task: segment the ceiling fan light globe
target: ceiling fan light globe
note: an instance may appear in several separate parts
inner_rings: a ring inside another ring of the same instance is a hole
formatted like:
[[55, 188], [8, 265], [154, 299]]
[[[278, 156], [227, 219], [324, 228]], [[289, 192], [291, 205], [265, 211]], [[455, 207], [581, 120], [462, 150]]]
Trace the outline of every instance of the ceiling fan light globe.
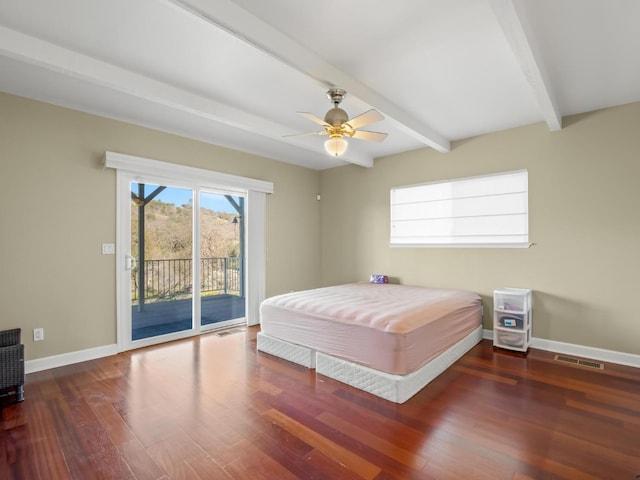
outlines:
[[325, 150], [331, 155], [337, 157], [345, 153], [348, 147], [348, 142], [344, 138], [340, 137], [332, 137], [325, 141], [324, 144]]

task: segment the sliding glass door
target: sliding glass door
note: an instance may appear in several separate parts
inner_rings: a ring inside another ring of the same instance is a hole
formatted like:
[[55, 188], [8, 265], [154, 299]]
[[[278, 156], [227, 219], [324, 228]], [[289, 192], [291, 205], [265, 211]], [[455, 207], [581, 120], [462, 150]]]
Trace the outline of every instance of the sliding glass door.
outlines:
[[266, 195], [273, 192], [273, 183], [112, 152], [105, 152], [105, 166], [117, 170], [117, 233], [116, 254], [117, 306], [117, 334], [119, 350], [126, 350], [194, 335], [214, 329], [236, 324], [259, 324], [259, 306], [265, 295], [265, 213]]
[[129, 293], [126, 298], [126, 344], [130, 346], [143, 346], [246, 322], [245, 242], [245, 197], [241, 194], [210, 190], [171, 183], [138, 176], [129, 180], [126, 195], [129, 208], [126, 216], [122, 216], [119, 227], [128, 231], [125, 267]]

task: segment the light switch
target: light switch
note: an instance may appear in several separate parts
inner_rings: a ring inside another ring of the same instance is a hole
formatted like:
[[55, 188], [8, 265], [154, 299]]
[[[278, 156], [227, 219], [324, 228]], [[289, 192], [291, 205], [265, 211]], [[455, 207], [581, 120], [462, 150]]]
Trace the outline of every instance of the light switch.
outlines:
[[102, 254], [105, 255], [111, 255], [115, 254], [115, 245], [111, 243], [104, 243], [106, 244], [102, 244]]

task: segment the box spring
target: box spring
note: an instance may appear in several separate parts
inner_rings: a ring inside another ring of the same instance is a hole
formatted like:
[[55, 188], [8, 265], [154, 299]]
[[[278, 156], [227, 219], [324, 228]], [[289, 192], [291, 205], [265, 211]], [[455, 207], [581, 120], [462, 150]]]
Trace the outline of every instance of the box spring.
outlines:
[[271, 337], [260, 331], [257, 336], [258, 350], [287, 360], [309, 368], [316, 368], [316, 372], [377, 396], [396, 403], [404, 403], [418, 392], [483, 339], [482, 327], [480, 326], [464, 338], [414, 372], [404, 375], [390, 374], [304, 347]]

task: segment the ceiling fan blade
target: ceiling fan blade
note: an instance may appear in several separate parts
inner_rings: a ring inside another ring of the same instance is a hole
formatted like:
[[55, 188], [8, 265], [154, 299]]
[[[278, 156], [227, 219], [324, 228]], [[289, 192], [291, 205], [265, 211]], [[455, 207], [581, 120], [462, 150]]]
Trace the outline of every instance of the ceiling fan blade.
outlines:
[[325, 131], [318, 131], [314, 132], [310, 132], [298, 134], [293, 134], [285, 135], [282, 137], [299, 137], [303, 136], [320, 135], [327, 135], [327, 132]]
[[384, 116], [377, 111], [372, 109], [360, 115], [355, 117], [347, 122], [353, 129], [357, 129], [364, 126], [383, 120]]
[[300, 115], [305, 118], [318, 124], [326, 127], [330, 127], [330, 125], [322, 119], [311, 113], [307, 112], [296, 112]]
[[356, 130], [353, 135], [353, 138], [370, 141], [381, 142], [387, 137], [387, 133], [385, 133], [366, 131]]

